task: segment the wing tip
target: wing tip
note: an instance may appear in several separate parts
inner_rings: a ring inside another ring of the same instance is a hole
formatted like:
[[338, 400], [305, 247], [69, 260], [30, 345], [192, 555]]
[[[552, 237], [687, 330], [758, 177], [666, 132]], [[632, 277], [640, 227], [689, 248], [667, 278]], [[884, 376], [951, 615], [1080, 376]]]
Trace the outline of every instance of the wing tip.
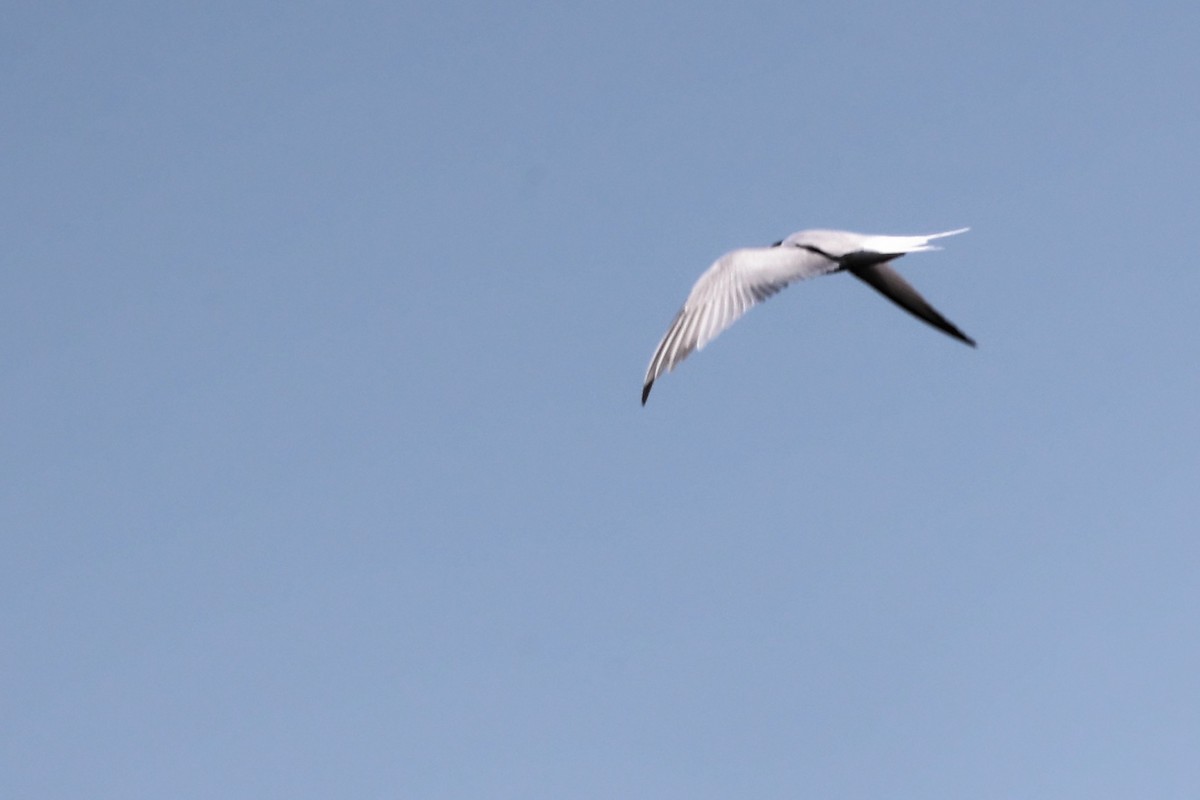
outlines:
[[646, 403], [655, 379], [651, 379], [644, 384], [641, 396], [641, 405], [644, 407]]
[[950, 325], [951, 330], [945, 331], [955, 338], [972, 348], [977, 348], [977, 343], [972, 337], [966, 334], [956, 327], [951, 324]]

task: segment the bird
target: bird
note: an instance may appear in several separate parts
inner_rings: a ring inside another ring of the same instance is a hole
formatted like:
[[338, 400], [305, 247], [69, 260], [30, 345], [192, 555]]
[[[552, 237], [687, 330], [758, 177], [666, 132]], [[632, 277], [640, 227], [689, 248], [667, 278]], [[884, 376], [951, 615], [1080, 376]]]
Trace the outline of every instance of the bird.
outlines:
[[966, 232], [968, 227], [940, 233], [908, 236], [873, 235], [837, 230], [807, 230], [796, 232], [768, 247], [753, 247], [734, 250], [719, 257], [699, 278], [655, 350], [645, 375], [641, 401], [644, 407], [655, 381], [685, 360], [692, 352], [700, 350], [749, 310], [796, 281], [843, 271], [850, 273], [911, 314], [973, 348], [977, 343], [932, 307], [889, 263], [904, 254], [941, 249], [930, 242]]

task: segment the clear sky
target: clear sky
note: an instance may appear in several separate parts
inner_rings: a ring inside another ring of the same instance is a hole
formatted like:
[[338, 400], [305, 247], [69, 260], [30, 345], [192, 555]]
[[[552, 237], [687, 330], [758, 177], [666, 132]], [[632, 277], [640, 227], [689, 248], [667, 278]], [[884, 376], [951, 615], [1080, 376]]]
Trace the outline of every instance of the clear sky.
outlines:
[[[1200, 266], [1192, 254], [1200, 211], [1200, 5], [1177, 3], [631, 3], [10, 3], [0, 33], [0, 470], [0, 796], [15, 798], [1196, 798], [1200, 792]], [[646, 362], [695, 278], [722, 252], [814, 227], [908, 234], [973, 228], [896, 266], [980, 347], [974, 351], [912, 319], [851, 278], [835, 276], [788, 288], [658, 383], [645, 409], [638, 402]]]

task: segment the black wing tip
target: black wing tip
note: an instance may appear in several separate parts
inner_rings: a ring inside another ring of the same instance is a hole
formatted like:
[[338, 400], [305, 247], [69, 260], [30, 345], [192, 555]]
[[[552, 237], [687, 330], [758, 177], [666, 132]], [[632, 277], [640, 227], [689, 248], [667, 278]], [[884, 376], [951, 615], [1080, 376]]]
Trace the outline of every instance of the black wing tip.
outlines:
[[975, 340], [955, 327], [951, 326], [951, 330], [947, 332], [953, 337], [959, 340], [972, 348], [977, 348], [977, 344]]
[[641, 405], [644, 407], [646, 403], [652, 387], [654, 380], [649, 380], [651, 381], [646, 382], [643, 388], [641, 398]]

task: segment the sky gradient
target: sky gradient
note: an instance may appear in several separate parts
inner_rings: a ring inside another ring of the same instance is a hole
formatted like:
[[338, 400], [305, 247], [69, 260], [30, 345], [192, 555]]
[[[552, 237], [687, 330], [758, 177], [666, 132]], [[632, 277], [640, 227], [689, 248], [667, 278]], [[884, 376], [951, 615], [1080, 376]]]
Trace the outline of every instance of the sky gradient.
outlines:
[[[15, 4], [0, 31], [0, 342], [0, 531], [0, 796], [51, 798], [1193, 798], [1200, 795], [1200, 274], [1188, 251], [1200, 216], [1199, 9], [1195, 3], [971, 6], [947, 3], [266, 4], [117, 2], [86, 9], [63, 3]], [[696, 277], [721, 253], [817, 226], [908, 235], [965, 227], [972, 231], [895, 265], [941, 311], [980, 343], [973, 351], [919, 323], [844, 274], [793, 286], [752, 312], [638, 400], [646, 362]]]

